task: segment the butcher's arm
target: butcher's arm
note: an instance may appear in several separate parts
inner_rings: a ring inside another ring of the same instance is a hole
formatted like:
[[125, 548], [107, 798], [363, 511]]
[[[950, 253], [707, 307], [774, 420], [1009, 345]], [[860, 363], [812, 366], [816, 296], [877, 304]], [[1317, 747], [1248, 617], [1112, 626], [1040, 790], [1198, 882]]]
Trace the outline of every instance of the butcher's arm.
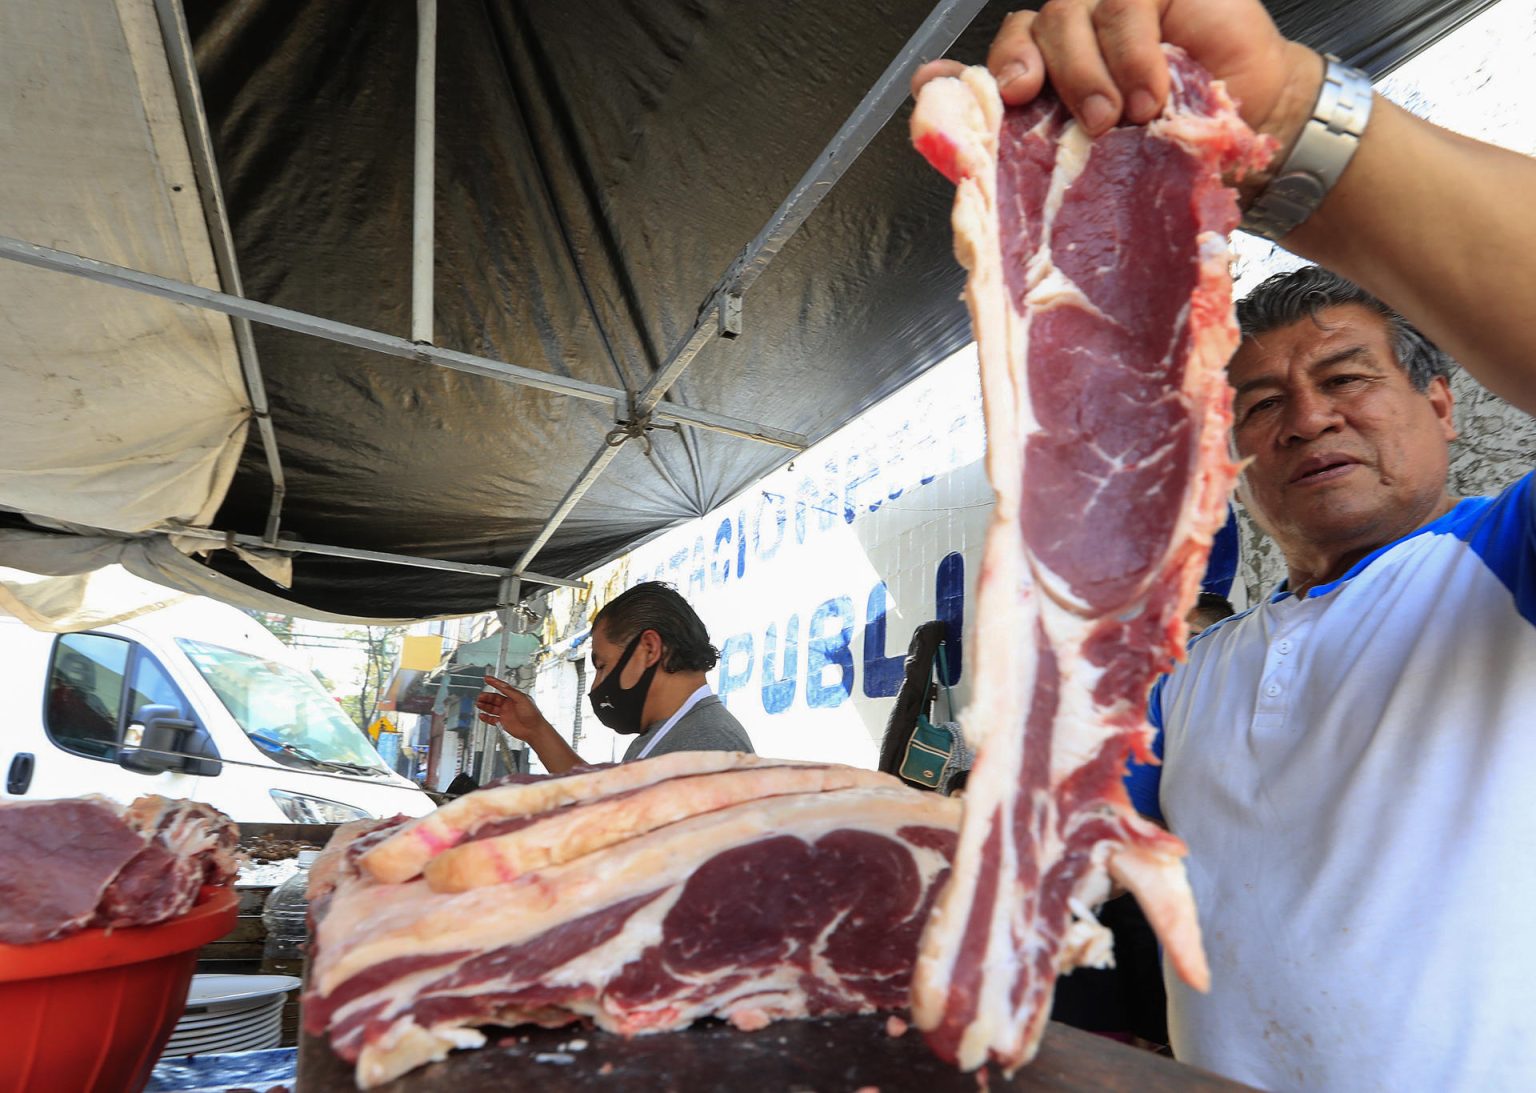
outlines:
[[508, 683], [488, 674], [484, 679], [490, 690], [477, 695], [476, 704], [481, 720], [496, 726], [529, 745], [539, 757], [546, 770], [553, 774], [564, 773], [583, 761], [541, 712], [531, 698]]
[[1528, 196], [1536, 192], [1536, 160], [1442, 130], [1376, 96], [1368, 128], [1352, 163], [1319, 209], [1285, 239], [1284, 246], [1352, 279], [1398, 310], [1491, 390], [1527, 413], [1536, 414], [1536, 323], [1531, 322], [1530, 303], [1536, 296], [1536, 217]]
[[[1536, 413], [1536, 326], [1528, 319], [1529, 301], [1536, 296], [1536, 214], [1526, 196], [1536, 191], [1536, 160], [1447, 132], [1402, 110], [1378, 95], [1358, 152], [1321, 206], [1283, 241], [1287, 248], [1355, 281], [1401, 312], [1491, 389], [1528, 413]], [[1051, 0], [1039, 13], [1019, 12], [1006, 19], [987, 58], [1007, 103], [1025, 102], [1037, 94], [1046, 77], [1091, 132], [1100, 132], [1123, 118], [1139, 123], [1155, 115], [1167, 95], [1168, 76], [1159, 41], [1180, 45], [1228, 85], [1249, 124], [1279, 141], [1278, 166], [1310, 115], [1322, 79], [1323, 61], [1314, 51], [1283, 38], [1258, 0]], [[935, 62], [919, 70], [913, 84], [956, 69], [955, 62]], [[1267, 179], [1257, 177], [1241, 188], [1249, 199]]]

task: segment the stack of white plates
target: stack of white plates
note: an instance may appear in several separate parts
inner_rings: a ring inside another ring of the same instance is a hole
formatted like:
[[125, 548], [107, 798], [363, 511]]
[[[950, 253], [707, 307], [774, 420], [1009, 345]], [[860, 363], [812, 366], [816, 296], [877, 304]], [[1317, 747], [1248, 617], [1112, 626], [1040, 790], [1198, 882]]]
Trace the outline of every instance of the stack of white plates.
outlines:
[[162, 1057], [228, 1053], [277, 1047], [281, 1039], [281, 1015], [286, 993], [300, 986], [300, 980], [292, 976], [272, 975], [202, 975], [193, 977], [185, 1010], [163, 1052]]

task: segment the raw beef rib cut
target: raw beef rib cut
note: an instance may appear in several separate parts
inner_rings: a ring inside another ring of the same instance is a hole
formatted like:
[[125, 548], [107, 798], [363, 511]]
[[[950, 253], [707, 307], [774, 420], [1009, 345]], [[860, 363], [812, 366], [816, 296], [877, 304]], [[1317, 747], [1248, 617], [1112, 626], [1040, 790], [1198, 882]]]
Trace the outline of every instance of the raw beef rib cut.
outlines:
[[485, 788], [451, 802], [437, 819], [363, 824], [339, 832], [311, 870], [311, 948], [305, 1024], [356, 1066], [358, 1086], [367, 1089], [455, 1049], [482, 1044], [484, 1026], [559, 1025], [584, 1019], [622, 1036], [667, 1031], [711, 1015], [752, 1030], [778, 1019], [898, 1008], [906, 1003], [919, 935], [950, 866], [960, 802], [907, 788], [887, 774], [825, 764], [791, 763], [713, 752], [682, 752], [525, 785]]
[[988, 442], [987, 469], [997, 497], [979, 577], [972, 702], [961, 722], [980, 755], [969, 782], [954, 872], [925, 931], [914, 976], [912, 1014], [937, 1052], [970, 1070], [993, 1058], [1011, 1071], [1032, 1059], [1049, 1013], [1055, 979], [1075, 967], [1110, 962], [1110, 936], [1092, 915], [1116, 878], [1135, 893], [1180, 975], [1202, 989], [1208, 974], [1179, 840], [1134, 814], [1121, 782], [1128, 756], [1152, 762], [1144, 710], [1150, 684], [1182, 651], [1185, 623], [1237, 469], [1226, 452], [1231, 403], [1223, 370], [1236, 344], [1226, 237], [1238, 221], [1236, 201], [1221, 180], [1267, 161], [1271, 146], [1243, 124], [1223, 89], [1180, 51], [1167, 47], [1172, 80], [1169, 104], [1158, 119], [1090, 139], [1049, 91], [1026, 106], [1004, 108], [991, 77], [980, 67], [924, 85], [912, 121], [914, 144], [957, 188], [953, 214], [956, 255], [969, 272], [966, 296], [978, 345]]

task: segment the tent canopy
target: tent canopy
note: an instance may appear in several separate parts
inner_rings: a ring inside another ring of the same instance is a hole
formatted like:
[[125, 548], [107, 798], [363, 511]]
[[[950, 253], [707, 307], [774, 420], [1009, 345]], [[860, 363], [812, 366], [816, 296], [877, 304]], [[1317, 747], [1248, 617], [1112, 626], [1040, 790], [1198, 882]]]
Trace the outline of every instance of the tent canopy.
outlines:
[[[795, 233], [763, 250], [737, 315], [699, 314], [716, 287], [934, 10], [931, 0], [743, 4], [712, 0], [442, 0], [436, 11], [434, 345], [619, 392], [617, 407], [260, 323], [248, 327], [260, 387], [241, 383], [241, 321], [58, 274], [0, 261], [9, 319], [0, 336], [11, 370], [0, 393], [0, 563], [27, 567], [6, 552], [5, 529], [24, 529], [34, 561], [39, 522], [68, 537], [101, 529], [132, 536], [176, 522], [258, 537], [273, 530], [273, 468], [247, 410], [266, 401], [283, 477], [281, 538], [478, 565], [480, 573], [420, 569], [349, 557], [213, 552], [195, 581], [166, 563], [160, 579], [232, 599], [274, 597], [320, 614], [406, 619], [490, 609], [505, 591], [497, 574], [526, 560], [530, 571], [572, 578], [668, 526], [709, 511], [792, 455], [797, 437], [813, 443], [962, 345], [970, 337], [948, 231], [949, 186], [908, 149], [902, 104]], [[222, 231], [195, 215], [212, 182], [194, 181], [199, 122], [171, 92], [175, 0], [36, 0], [0, 14], [0, 58], [8, 118], [31, 139], [0, 170], [0, 233], [402, 339], [411, 338], [413, 125], [419, 12], [410, 0], [191, 2], [184, 23], [226, 213], [232, 263], [217, 263]], [[1412, 0], [1271, 2], [1283, 31], [1379, 75], [1486, 6]], [[697, 354], [660, 403], [649, 430], [614, 431], [701, 319]], [[1009, 4], [981, 8], [946, 53], [979, 60]], [[765, 443], [668, 418], [692, 411], [758, 425], [782, 443]], [[539, 533], [608, 444], [610, 462], [544, 544]], [[177, 470], [142, 481], [122, 475], [123, 466]], [[93, 155], [109, 140], [133, 147]]]

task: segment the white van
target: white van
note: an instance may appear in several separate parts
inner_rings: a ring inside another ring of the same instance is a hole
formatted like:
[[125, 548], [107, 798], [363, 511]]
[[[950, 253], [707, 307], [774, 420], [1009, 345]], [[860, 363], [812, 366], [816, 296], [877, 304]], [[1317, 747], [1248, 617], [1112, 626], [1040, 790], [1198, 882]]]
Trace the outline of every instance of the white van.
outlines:
[[258, 622], [230, 606], [210, 600], [192, 599], [119, 623], [77, 633], [55, 634], [33, 630], [15, 618], [0, 614], [0, 691], [4, 704], [0, 725], [0, 772], [4, 773], [3, 799], [42, 799], [99, 793], [125, 803], [146, 792], [203, 801], [247, 823], [339, 823], [361, 818], [425, 814], [434, 802], [411, 781], [392, 770], [311, 673], [292, 664], [287, 648]]

